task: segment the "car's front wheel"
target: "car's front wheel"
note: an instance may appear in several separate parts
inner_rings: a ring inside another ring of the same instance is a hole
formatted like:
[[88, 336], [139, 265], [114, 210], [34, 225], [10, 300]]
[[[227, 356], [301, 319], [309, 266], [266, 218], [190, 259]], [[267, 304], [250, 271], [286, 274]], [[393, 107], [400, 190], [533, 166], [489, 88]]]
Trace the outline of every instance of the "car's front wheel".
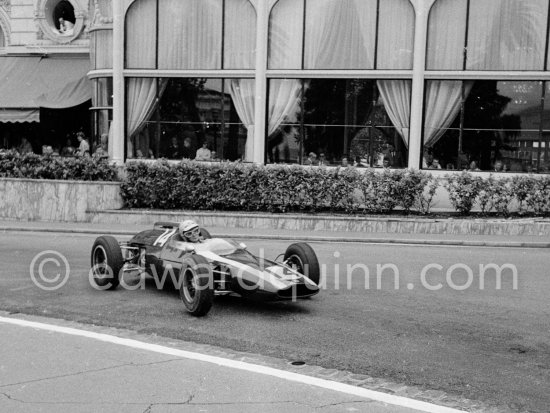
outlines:
[[199, 255], [192, 255], [184, 260], [181, 271], [179, 287], [180, 297], [186, 308], [189, 313], [195, 316], [203, 316], [207, 314], [212, 306], [214, 294], [213, 274], [209, 262], [203, 257]]
[[316, 284], [319, 284], [320, 280], [320, 267], [316, 254], [309, 244], [305, 243], [294, 243], [288, 247], [284, 255], [284, 260], [287, 265], [307, 277]]
[[95, 284], [102, 289], [111, 290], [116, 288], [119, 284], [119, 280], [120, 272], [124, 266], [124, 262], [121, 249], [117, 240], [111, 236], [102, 236], [97, 238], [92, 247], [91, 260], [92, 276]]

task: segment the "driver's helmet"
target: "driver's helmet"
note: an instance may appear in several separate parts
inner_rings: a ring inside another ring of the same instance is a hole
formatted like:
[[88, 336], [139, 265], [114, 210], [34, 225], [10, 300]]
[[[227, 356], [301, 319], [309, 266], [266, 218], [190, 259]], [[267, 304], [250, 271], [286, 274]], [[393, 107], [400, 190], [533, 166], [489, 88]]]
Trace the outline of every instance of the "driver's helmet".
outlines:
[[179, 223], [178, 231], [183, 240], [190, 242], [200, 242], [200, 229], [198, 225], [195, 221], [191, 220], [186, 220]]

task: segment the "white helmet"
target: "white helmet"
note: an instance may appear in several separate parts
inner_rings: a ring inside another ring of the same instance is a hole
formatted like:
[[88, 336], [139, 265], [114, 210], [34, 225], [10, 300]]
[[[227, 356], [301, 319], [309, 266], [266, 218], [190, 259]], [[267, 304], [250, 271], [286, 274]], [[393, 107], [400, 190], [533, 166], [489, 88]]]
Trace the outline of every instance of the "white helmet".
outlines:
[[192, 242], [197, 242], [200, 237], [200, 232], [199, 225], [195, 221], [191, 220], [184, 220], [179, 224], [178, 231], [181, 237], [185, 240]]

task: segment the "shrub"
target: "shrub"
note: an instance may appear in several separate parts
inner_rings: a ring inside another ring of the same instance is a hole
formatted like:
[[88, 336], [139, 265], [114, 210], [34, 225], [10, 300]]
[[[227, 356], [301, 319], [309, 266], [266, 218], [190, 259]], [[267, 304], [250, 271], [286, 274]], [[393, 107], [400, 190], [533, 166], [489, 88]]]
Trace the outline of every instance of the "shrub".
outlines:
[[73, 158], [42, 156], [43, 155], [29, 154], [21, 155], [15, 151], [0, 151], [0, 177], [17, 178], [42, 179], [71, 180], [96, 181], [117, 181], [117, 170], [104, 159], [95, 159], [88, 157], [79, 157]]
[[444, 185], [449, 194], [449, 199], [455, 210], [462, 214], [468, 214], [476, 203], [476, 199], [482, 188], [482, 182], [481, 178], [473, 176], [473, 175], [463, 171], [461, 174], [455, 175], [445, 175], [446, 181]]

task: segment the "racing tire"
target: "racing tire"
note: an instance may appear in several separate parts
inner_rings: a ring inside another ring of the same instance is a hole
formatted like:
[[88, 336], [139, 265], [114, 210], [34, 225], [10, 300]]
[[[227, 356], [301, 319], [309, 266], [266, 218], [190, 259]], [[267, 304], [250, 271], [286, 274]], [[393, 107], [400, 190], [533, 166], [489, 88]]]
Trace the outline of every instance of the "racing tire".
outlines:
[[91, 255], [91, 265], [94, 283], [103, 290], [112, 290], [117, 288], [120, 282], [120, 274], [124, 265], [124, 261], [119, 243], [113, 236], [101, 236], [96, 239], [93, 245]]
[[318, 285], [320, 281], [320, 268], [317, 256], [312, 247], [306, 243], [294, 243], [288, 247], [284, 255], [284, 261], [291, 267], [295, 269], [300, 273], [307, 277], [316, 284]]
[[187, 311], [192, 315], [197, 317], [204, 316], [209, 312], [212, 306], [214, 297], [214, 289], [213, 274], [209, 263], [204, 257], [197, 255], [192, 255], [184, 260], [180, 274], [179, 287], [180, 297]]
[[206, 229], [201, 227], [200, 230], [200, 234], [203, 239], [210, 239], [212, 238], [210, 233]]

